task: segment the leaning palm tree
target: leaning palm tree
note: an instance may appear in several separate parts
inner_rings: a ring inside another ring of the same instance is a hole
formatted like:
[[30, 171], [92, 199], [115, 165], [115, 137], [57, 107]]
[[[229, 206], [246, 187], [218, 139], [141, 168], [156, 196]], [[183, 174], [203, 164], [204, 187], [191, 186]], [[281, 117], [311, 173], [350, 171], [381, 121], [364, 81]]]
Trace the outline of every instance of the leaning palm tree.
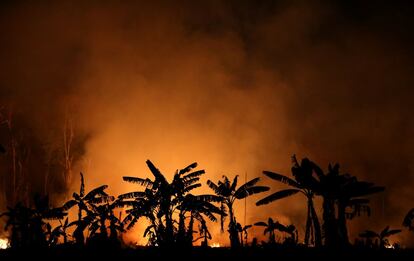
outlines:
[[[80, 185], [79, 194], [75, 192], [73, 194], [73, 198], [65, 203], [63, 207], [65, 211], [70, 209], [74, 206], [78, 206], [78, 217], [77, 221], [72, 222], [71, 225], [77, 225], [80, 229], [75, 229], [76, 235], [74, 234], [75, 239], [78, 244], [83, 245], [85, 240], [83, 232], [86, 227], [90, 225], [93, 219], [94, 214], [91, 208], [92, 205], [97, 204], [104, 203], [114, 199], [113, 197], [108, 195], [104, 190], [109, 186], [103, 185], [96, 188], [85, 194], [85, 185], [83, 173], [80, 173], [81, 181]], [[83, 218], [83, 212], [86, 212], [87, 218]]]
[[385, 228], [379, 233], [369, 230], [367, 230], [359, 234], [360, 237], [367, 239], [375, 239], [379, 240], [379, 247], [382, 248], [386, 248], [390, 246], [390, 244], [388, 240], [388, 237], [399, 233], [403, 230], [397, 229], [391, 230], [390, 231], [389, 226], [388, 226]]
[[[263, 171], [263, 174], [272, 179], [288, 185], [293, 188], [278, 191], [260, 200], [256, 204], [257, 206], [264, 205], [299, 193], [303, 194], [307, 200], [307, 216], [304, 244], [309, 245], [310, 238], [314, 239], [315, 246], [320, 247], [322, 244], [322, 240], [320, 224], [314, 206], [313, 199], [315, 195], [315, 190], [318, 183], [312, 175], [314, 168], [318, 166], [306, 158], [299, 164], [294, 154], [292, 158], [293, 163], [292, 172], [294, 179], [290, 178], [284, 175], [269, 171]], [[312, 229], [314, 232], [313, 236], [311, 233]]]
[[414, 230], [414, 208], [410, 210], [406, 215], [403, 221], [403, 226], [408, 228], [410, 230]]
[[[235, 248], [240, 246], [240, 241], [238, 232], [237, 227], [237, 221], [235, 216], [233, 207], [236, 200], [243, 199], [251, 195], [264, 192], [269, 190], [269, 187], [263, 186], [255, 186], [260, 179], [261, 178], [255, 178], [249, 181], [237, 188], [238, 175], [235, 177], [231, 183], [227, 176], [223, 176], [223, 180], [219, 180], [217, 184], [209, 180], [207, 182], [208, 186], [214, 191], [216, 195], [222, 197], [221, 206], [223, 212], [227, 209], [228, 214], [230, 219], [228, 229], [230, 240], [231, 247]], [[225, 216], [221, 215], [221, 228], [223, 232], [224, 226], [224, 222]]]

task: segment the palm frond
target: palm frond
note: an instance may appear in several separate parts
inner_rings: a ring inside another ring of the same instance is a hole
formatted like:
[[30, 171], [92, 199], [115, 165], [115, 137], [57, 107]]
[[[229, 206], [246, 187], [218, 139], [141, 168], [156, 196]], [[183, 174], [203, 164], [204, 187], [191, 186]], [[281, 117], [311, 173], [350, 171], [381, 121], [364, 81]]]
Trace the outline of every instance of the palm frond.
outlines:
[[196, 184], [191, 185], [187, 187], [184, 189], [184, 193], [186, 193], [196, 188], [201, 187], [201, 184], [200, 183], [196, 183]]
[[182, 169], [177, 173], [180, 175], [184, 174], [188, 172], [197, 167], [198, 163], [197, 165], [197, 162], [195, 162]]
[[256, 226], [260, 226], [267, 227], [268, 225], [268, 224], [262, 221], [261, 222], [257, 222], [253, 224]]
[[139, 191], [137, 192], [131, 192], [122, 194], [117, 197], [122, 200], [123, 199], [130, 199], [141, 198], [145, 198], [147, 194], [146, 193], [146, 192]]
[[246, 198], [246, 197], [251, 195], [260, 193], [268, 191], [271, 188], [264, 186], [257, 186], [253, 187], [249, 187], [243, 190], [238, 190], [235, 196], [237, 199], [241, 199]]
[[394, 230], [389, 230], [384, 236], [388, 237], [389, 236], [400, 233], [401, 232], [403, 231], [400, 229], [392, 229]]
[[133, 226], [134, 227], [137, 222], [139, 218], [135, 217], [134, 216], [126, 228], [126, 230], [130, 230]]
[[108, 203], [114, 201], [115, 198], [112, 196], [98, 196], [100, 197], [96, 197], [89, 200], [88, 201], [89, 204], [97, 204]]
[[63, 219], [66, 215], [67, 217], [67, 212], [66, 214], [63, 210], [63, 208], [55, 208], [53, 209], [49, 209], [49, 210], [42, 213], [42, 217], [45, 219], [52, 220], [58, 220]]
[[319, 180], [323, 179], [325, 175], [324, 175], [323, 171], [315, 162], [311, 161], [310, 160], [310, 164], [313, 169], [313, 170], [316, 174], [318, 176]]
[[185, 175], [184, 177], [183, 175], [183, 180], [185, 181], [189, 179], [196, 178], [194, 177], [199, 177], [204, 174], [205, 174], [205, 170], [200, 170], [193, 172]]
[[147, 160], [146, 163], [151, 172], [158, 181], [162, 184], [166, 184], [167, 182], [166, 178], [164, 176], [155, 166], [150, 160]]
[[84, 198], [86, 199], [84, 200], [89, 200], [91, 199], [97, 195], [101, 195], [105, 196], [107, 195], [104, 191], [107, 187], [108, 189], [108, 185], [104, 185], [100, 186], [92, 190], [89, 193], [88, 192]]
[[217, 195], [221, 195], [221, 191], [218, 185], [217, 185], [213, 182], [211, 180], [207, 180], [207, 184]]
[[147, 178], [132, 177], [128, 176], [124, 176], [123, 179], [123, 180], [127, 182], [132, 183], [138, 184], [145, 187], [152, 187], [154, 183], [153, 182], [151, 179]]
[[212, 212], [208, 211], [201, 212], [204, 214], [204, 215], [208, 217], [210, 221], [215, 222], [217, 221], [217, 219]]
[[72, 199], [73, 200], [70, 200], [63, 205], [62, 207], [64, 211], [67, 211], [68, 210], [77, 204], [77, 201]]
[[292, 179], [286, 176], [276, 173], [268, 171], [263, 171], [263, 174], [272, 179], [288, 185], [292, 186], [296, 188], [301, 188], [301, 185]]
[[254, 225], [245, 225], [242, 230], [245, 231], [246, 231], [252, 227]]
[[199, 182], [200, 178], [199, 177], [196, 177], [183, 181], [184, 186], [189, 186], [197, 182]]
[[203, 194], [204, 195], [199, 195], [195, 196], [196, 200], [210, 202], [221, 202], [223, 201], [223, 197], [217, 195]]
[[288, 197], [297, 193], [301, 191], [297, 189], [285, 189], [287, 190], [282, 190], [274, 193], [262, 199], [257, 202], [256, 203], [257, 206], [268, 204], [272, 202], [283, 198]]
[[147, 237], [148, 234], [151, 230], [157, 228], [153, 225], [151, 225], [147, 227], [144, 232], [143, 236], [146, 237]]
[[230, 190], [231, 192], [236, 191], [236, 189], [238, 181], [238, 175], [236, 175], [233, 180], [232, 185], [231, 183]]
[[241, 193], [246, 190], [246, 189], [251, 187], [255, 185], [260, 179], [261, 178], [255, 178], [247, 182], [238, 188], [235, 192], [235, 196], [237, 197], [236, 195]]

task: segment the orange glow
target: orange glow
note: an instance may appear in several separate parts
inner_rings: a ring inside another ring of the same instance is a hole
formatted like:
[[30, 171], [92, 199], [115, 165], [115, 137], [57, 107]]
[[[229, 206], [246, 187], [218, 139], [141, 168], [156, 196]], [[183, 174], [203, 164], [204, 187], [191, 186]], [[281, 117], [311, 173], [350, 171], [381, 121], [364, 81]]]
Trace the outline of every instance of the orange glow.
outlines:
[[218, 248], [222, 246], [218, 243], [213, 243], [209, 246], [213, 248]]
[[[414, 201], [412, 190], [414, 167], [411, 156], [414, 147], [411, 101], [413, 86], [412, 61], [397, 41], [408, 37], [388, 37], [390, 31], [398, 32], [406, 30], [388, 30], [382, 35], [379, 27], [374, 30], [360, 30], [365, 26], [354, 27], [335, 20], [345, 15], [330, 5], [306, 3], [282, 4], [276, 8], [256, 8], [247, 3], [234, 7], [226, 1], [187, 1], [179, 5], [165, 1], [149, 1], [145, 4], [132, 1], [109, 1], [105, 4], [90, 0], [78, 5], [68, 1], [31, 1], [2, 10], [0, 53], [5, 57], [0, 62], [0, 109], [13, 103], [17, 124], [25, 127], [14, 134], [29, 144], [27, 165], [22, 164], [18, 187], [32, 189], [18, 194], [48, 193], [57, 205], [68, 199], [79, 187], [79, 171], [84, 172], [87, 191], [102, 184], [109, 185], [108, 192], [114, 196], [143, 188], [122, 181], [122, 176], [152, 177], [144, 161], [150, 159], [170, 181], [176, 170], [196, 161], [207, 173], [200, 179], [203, 186], [194, 193], [213, 193], [206, 185], [207, 178], [216, 181], [226, 174], [230, 179], [239, 174], [242, 184], [246, 172], [249, 179], [261, 177], [260, 185], [270, 186], [272, 192], [287, 187], [262, 176], [262, 170], [270, 170], [290, 176], [290, 156], [295, 153], [312, 159], [324, 168], [331, 162], [340, 162], [345, 172], [388, 187], [383, 196], [372, 200], [373, 218], [363, 217], [348, 222], [351, 241], [364, 228], [372, 224], [372, 229], [400, 225], [403, 214]], [[306, 217], [306, 199], [298, 195], [259, 208], [254, 203], [264, 195], [256, 195], [247, 199], [246, 210], [243, 200], [234, 204], [237, 219], [243, 226], [272, 218], [284, 224], [294, 224], [298, 230], [299, 241], [303, 241]], [[69, 188], [61, 184], [60, 158], [52, 158], [62, 151], [64, 118], [67, 114], [73, 119], [74, 131], [72, 183]], [[145, 245], [148, 240], [142, 236], [147, 223], [142, 219], [123, 238], [132, 244]], [[219, 222], [208, 226], [216, 245], [229, 246], [228, 232], [222, 233]], [[3, 190], [9, 189], [5, 176], [9, 175], [7, 157], [1, 157], [0, 168]], [[267, 240], [261, 227], [251, 227], [247, 240]], [[322, 223], [320, 198], [315, 198], [315, 206]], [[43, 185], [45, 172], [49, 176], [49, 188]], [[0, 201], [0, 211], [10, 202]], [[77, 214], [71, 213], [69, 217], [73, 222]], [[1, 131], [9, 134], [3, 123]], [[398, 173], [398, 179], [388, 173]], [[408, 235], [407, 241], [414, 242]]]
[[0, 238], [0, 249], [6, 249], [10, 247], [10, 244], [8, 239], [6, 238]]

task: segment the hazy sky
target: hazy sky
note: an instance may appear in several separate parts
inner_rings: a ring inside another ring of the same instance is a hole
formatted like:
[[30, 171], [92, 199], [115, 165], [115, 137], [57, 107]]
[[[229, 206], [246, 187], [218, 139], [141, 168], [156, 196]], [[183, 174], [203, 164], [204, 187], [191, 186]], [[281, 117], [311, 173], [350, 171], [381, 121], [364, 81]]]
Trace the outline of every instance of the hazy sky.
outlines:
[[[123, 193], [135, 187], [122, 182], [121, 176], [149, 176], [144, 160], [150, 159], [170, 178], [175, 170], [195, 161], [207, 172], [203, 181], [220, 179], [221, 175], [259, 177], [263, 169], [289, 174], [291, 154], [310, 158], [325, 168], [329, 162], [339, 162], [344, 170], [362, 179], [386, 186], [386, 192], [373, 197], [372, 218], [359, 218], [350, 222], [352, 240], [361, 229], [381, 229], [388, 224], [399, 228], [404, 215], [414, 204], [414, 162], [412, 158], [414, 146], [412, 113], [414, 92], [413, 57], [414, 36], [413, 5], [394, 3], [382, 4], [377, 1], [230, 1], [4, 1], [0, 6], [0, 106], [2, 114], [13, 110], [16, 135], [31, 151], [26, 164], [26, 178], [31, 181], [30, 192], [41, 191], [47, 160], [44, 151], [51, 147], [52, 152], [61, 150], [64, 119], [70, 116], [75, 126], [75, 160], [73, 189], [77, 186], [78, 171], [84, 170], [88, 187], [107, 183], [114, 194]], [[296, 224], [302, 237], [305, 224], [306, 200], [298, 196], [258, 208], [253, 205], [261, 195], [248, 200], [248, 224], [271, 217]], [[61, 172], [52, 171], [55, 194], [68, 195], [59, 183]], [[1, 142], [7, 145], [8, 137], [5, 124], [0, 126]], [[284, 187], [263, 177], [262, 182], [275, 190]], [[1, 173], [5, 184], [11, 179], [4, 162]], [[405, 233], [400, 237], [406, 245], [413, 241], [413, 236]], [[223, 241], [218, 226], [213, 229], [217, 240]], [[243, 204], [239, 204], [238, 215], [243, 223]], [[261, 234], [257, 228], [253, 234]]]

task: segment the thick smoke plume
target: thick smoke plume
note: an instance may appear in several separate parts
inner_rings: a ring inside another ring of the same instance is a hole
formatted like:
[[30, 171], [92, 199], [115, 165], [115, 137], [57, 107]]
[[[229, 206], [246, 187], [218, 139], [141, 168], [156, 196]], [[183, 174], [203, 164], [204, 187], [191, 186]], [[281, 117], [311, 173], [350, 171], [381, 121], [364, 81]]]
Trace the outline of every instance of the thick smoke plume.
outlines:
[[[217, 180], [223, 175], [253, 178], [268, 170], [289, 174], [291, 154], [297, 153], [298, 157], [309, 157], [326, 169], [328, 162], [339, 162], [345, 172], [387, 187], [386, 193], [373, 197], [373, 217], [351, 220], [352, 239], [363, 229], [382, 229], [385, 225], [400, 226], [404, 214], [414, 205], [412, 152], [414, 147], [412, 114], [413, 108], [413, 26], [411, 6], [384, 6], [377, 3], [349, 1], [345, 4], [301, 1], [152, 1], [148, 3], [129, 1], [46, 1], [18, 2], [10, 1], [2, 4], [0, 14], [0, 58], [1, 143], [9, 148], [1, 167], [3, 206], [13, 195], [9, 144], [12, 136], [18, 143], [21, 167], [17, 184], [19, 195], [47, 192], [63, 200], [78, 186], [78, 171], [84, 171], [88, 188], [107, 183], [112, 193], [117, 194], [136, 188], [123, 182], [121, 176], [150, 176], [144, 161], [149, 158], [170, 178], [175, 170], [195, 161], [207, 171], [206, 178]], [[272, 216], [286, 223], [295, 223], [303, 236], [306, 211], [305, 198], [296, 197], [258, 208], [254, 206], [257, 196], [247, 201], [247, 221], [244, 220], [244, 202], [240, 202], [237, 213], [241, 222], [252, 223]], [[71, 157], [71, 180], [65, 180], [65, 149], [64, 134], [69, 135], [73, 129]], [[262, 182], [274, 190], [284, 187], [263, 177]], [[225, 242], [216, 226], [215, 240]], [[402, 234], [404, 244], [410, 244], [409, 235]], [[132, 240], [142, 240], [140, 235], [130, 235]], [[261, 231], [255, 228], [254, 235], [261, 236]], [[48, 174], [48, 186], [43, 185]]]

